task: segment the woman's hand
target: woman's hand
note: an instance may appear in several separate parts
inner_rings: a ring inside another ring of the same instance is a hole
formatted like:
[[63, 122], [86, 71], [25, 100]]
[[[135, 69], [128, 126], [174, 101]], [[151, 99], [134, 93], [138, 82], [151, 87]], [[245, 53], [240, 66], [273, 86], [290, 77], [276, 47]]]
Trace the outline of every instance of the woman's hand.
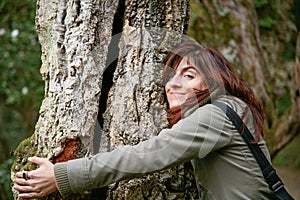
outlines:
[[19, 191], [19, 197], [22, 198], [31, 198], [42, 197], [54, 192], [58, 189], [54, 173], [54, 166], [51, 162], [44, 158], [35, 157], [31, 157], [27, 160], [38, 165], [40, 167], [35, 170], [26, 172], [20, 172], [16, 173], [16, 180], [15, 178], [13, 189]]

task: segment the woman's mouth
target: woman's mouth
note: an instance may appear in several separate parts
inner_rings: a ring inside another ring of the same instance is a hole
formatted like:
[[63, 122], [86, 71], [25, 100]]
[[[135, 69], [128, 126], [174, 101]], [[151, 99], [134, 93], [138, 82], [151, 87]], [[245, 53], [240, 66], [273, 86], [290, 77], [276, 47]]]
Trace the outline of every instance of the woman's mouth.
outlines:
[[180, 92], [170, 92], [166, 94], [168, 95], [167, 96], [170, 108], [177, 106], [179, 106], [185, 102], [186, 100], [186, 93]]
[[170, 92], [169, 94], [173, 96], [182, 96], [186, 94], [182, 92], [181, 92]]

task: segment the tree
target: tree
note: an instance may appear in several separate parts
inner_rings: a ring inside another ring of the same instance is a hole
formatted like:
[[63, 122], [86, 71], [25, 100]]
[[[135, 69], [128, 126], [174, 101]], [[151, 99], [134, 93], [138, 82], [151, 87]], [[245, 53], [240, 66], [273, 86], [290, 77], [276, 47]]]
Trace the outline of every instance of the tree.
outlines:
[[[37, 3], [36, 26], [42, 48], [42, 61], [41, 72], [45, 85], [45, 96], [40, 109], [40, 115], [36, 125], [34, 135], [21, 143], [16, 151], [16, 161], [12, 169], [13, 173], [24, 169], [27, 170], [35, 168], [25, 159], [30, 156], [35, 155], [49, 158], [54, 163], [90, 155], [98, 151], [98, 146], [101, 151], [109, 151], [118, 146], [126, 144], [135, 144], [156, 134], [167, 125], [162, 83], [160, 78], [162, 73], [166, 49], [158, 47], [168, 44], [168, 38], [175, 39], [169, 31], [179, 35], [186, 31], [188, 19], [188, 1], [180, 0], [174, 4], [170, 1], [91, 1], [39, 0]], [[113, 184], [109, 187], [70, 197], [70, 199], [90, 199], [95, 195], [110, 199], [133, 198], [153, 198], [167, 199], [182, 198], [193, 199], [196, 195], [196, 190], [191, 173], [190, 165], [186, 164], [169, 170], [142, 178]], [[99, 113], [99, 126], [102, 127], [100, 136], [93, 130], [97, 123], [97, 117]], [[57, 193], [48, 198], [59, 198]]]
[[[189, 2], [184, 0], [172, 1], [149, 0], [145, 1], [78, 1], [39, 0], [37, 4], [36, 25], [42, 47], [42, 63], [41, 70], [45, 85], [45, 93], [34, 135], [21, 143], [16, 153], [16, 161], [11, 172], [34, 168], [27, 163], [26, 158], [31, 155], [47, 156], [53, 163], [90, 155], [99, 151], [109, 151], [118, 146], [126, 144], [135, 144], [156, 134], [167, 125], [165, 111], [166, 107], [160, 80], [165, 51], [164, 41], [174, 37], [165, 33], [184, 34], [187, 29]], [[189, 34], [204, 44], [218, 48], [231, 61], [236, 65], [235, 69], [252, 85], [256, 93], [263, 101], [267, 114], [265, 130], [273, 155], [296, 136], [299, 130], [299, 61], [295, 62], [295, 56], [286, 55], [286, 46], [290, 47], [294, 53], [296, 43], [292, 48], [290, 44], [296, 33], [294, 23], [282, 13], [290, 12], [293, 6], [291, 0], [285, 2], [283, 9], [266, 6], [266, 1], [254, 1], [247, 0], [242, 2], [224, 1], [201, 1], [191, 0], [192, 13]], [[139, 179], [119, 182], [104, 188], [68, 198], [71, 199], [92, 199], [94, 195], [109, 199], [135, 198], [158, 199], [170, 199], [181, 198], [192, 199], [196, 197], [196, 190], [193, 177], [190, 172], [190, 166], [187, 164]], [[271, 19], [265, 17], [261, 10], [270, 12]], [[288, 100], [287, 108], [283, 106], [282, 100]], [[49, 197], [49, 199], [59, 198], [57, 193]], [[280, 69], [280, 65], [285, 66], [288, 70]], [[275, 33], [282, 35], [279, 39]], [[99, 129], [95, 132], [95, 126]]]

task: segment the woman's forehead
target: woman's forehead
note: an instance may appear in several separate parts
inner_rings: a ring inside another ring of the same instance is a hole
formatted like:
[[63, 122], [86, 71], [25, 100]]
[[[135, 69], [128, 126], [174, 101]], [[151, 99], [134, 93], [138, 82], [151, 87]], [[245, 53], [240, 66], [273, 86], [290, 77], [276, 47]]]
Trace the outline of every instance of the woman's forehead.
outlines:
[[192, 68], [198, 71], [199, 70], [197, 66], [195, 64], [193, 59], [189, 56], [184, 56], [186, 57], [183, 57], [179, 64], [176, 66], [176, 70], [180, 70], [188, 68]]

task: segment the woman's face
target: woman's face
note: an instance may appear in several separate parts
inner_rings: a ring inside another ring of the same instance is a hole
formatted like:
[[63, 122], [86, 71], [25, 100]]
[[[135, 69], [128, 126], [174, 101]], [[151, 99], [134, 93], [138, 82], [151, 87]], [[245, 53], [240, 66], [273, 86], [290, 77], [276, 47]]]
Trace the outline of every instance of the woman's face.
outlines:
[[196, 95], [194, 93], [195, 91], [193, 90], [203, 90], [207, 89], [207, 84], [206, 84], [204, 79], [200, 73], [199, 69], [198, 69], [187, 62], [187, 59], [182, 59], [182, 60], [178, 66], [178, 67], [174, 73], [174, 75], [170, 78], [165, 87], [167, 98], [170, 108], [181, 105], [186, 101], [188, 97], [192, 97]]

